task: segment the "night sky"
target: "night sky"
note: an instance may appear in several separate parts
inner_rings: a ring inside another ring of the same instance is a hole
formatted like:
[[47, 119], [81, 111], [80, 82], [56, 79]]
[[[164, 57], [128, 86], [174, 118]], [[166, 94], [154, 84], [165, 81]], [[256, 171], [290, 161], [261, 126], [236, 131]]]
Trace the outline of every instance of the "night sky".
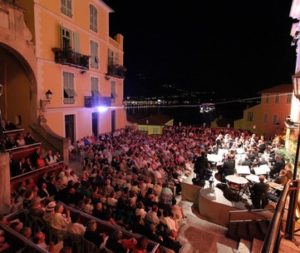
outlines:
[[[214, 91], [217, 97], [232, 98], [239, 97], [243, 98], [257, 96], [258, 91], [283, 83], [291, 83], [291, 79], [295, 66], [295, 46], [291, 46], [291, 40], [290, 31], [293, 21], [289, 16], [292, 0], [262, 0], [242, 1], [238, 0], [224, 1], [183, 1], [155, 0], [151, 1], [135, 0], [104, 0], [115, 12], [110, 15], [110, 36], [121, 32], [124, 36], [124, 64], [127, 69], [125, 84], [125, 96], [147, 96], [167, 93], [187, 91]], [[173, 88], [167, 89], [161, 87], [171, 86]], [[216, 87], [221, 85], [221, 89]]]

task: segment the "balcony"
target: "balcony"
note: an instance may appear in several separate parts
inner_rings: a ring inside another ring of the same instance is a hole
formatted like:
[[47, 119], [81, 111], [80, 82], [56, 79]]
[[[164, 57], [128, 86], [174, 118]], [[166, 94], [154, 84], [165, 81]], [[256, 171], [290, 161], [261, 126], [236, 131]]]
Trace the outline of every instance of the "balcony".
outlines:
[[107, 73], [106, 75], [109, 79], [109, 76], [120, 78], [125, 78], [125, 76], [126, 68], [124, 66], [116, 64], [110, 64], [109, 66], [108, 64]]
[[111, 106], [111, 97], [95, 96], [84, 96], [84, 103], [85, 107], [89, 108], [94, 107], [100, 106], [104, 106], [108, 107]]
[[86, 70], [90, 69], [89, 68], [89, 56], [85, 55], [83, 55], [74, 51], [71, 49], [54, 48], [52, 49], [55, 55], [55, 62], [60, 64], [67, 65], [78, 68]]

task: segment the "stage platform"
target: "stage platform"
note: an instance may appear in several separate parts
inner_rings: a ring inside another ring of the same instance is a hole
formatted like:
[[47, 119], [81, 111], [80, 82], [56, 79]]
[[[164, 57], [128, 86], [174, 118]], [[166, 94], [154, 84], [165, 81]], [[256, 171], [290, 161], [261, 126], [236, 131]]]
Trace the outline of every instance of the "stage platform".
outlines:
[[[230, 201], [225, 198], [221, 189], [214, 187], [214, 192], [209, 186], [208, 180], [203, 188], [192, 183], [192, 179], [196, 176], [193, 172], [190, 176], [182, 179], [181, 182], [182, 191], [181, 192], [182, 196], [182, 200], [186, 200], [194, 203], [198, 210], [201, 216], [202, 216], [207, 220], [216, 224], [224, 226], [228, 226], [229, 216], [229, 211], [236, 210], [245, 210], [247, 209], [244, 202], [238, 201], [240, 202]], [[215, 179], [214, 186], [221, 182]]]
[[193, 184], [192, 180], [195, 176], [195, 173], [193, 172], [187, 177], [181, 178], [181, 194], [182, 200], [187, 201], [193, 202], [196, 206], [198, 206], [199, 194], [202, 187], [201, 187], [197, 185]]
[[227, 226], [229, 221], [229, 211], [238, 210], [247, 210], [245, 203], [241, 202], [230, 201], [224, 197], [222, 190], [216, 187], [214, 189], [207, 187], [209, 188], [203, 188], [199, 191], [198, 206], [199, 213], [203, 216], [209, 221], [223, 226]]

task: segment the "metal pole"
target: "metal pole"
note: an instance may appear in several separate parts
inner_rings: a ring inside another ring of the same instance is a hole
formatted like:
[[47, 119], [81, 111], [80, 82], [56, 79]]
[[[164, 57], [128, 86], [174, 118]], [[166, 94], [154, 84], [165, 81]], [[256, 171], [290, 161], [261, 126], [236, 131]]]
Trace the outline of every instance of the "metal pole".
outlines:
[[299, 154], [300, 144], [300, 123], [299, 125], [298, 134], [298, 138], [296, 151], [295, 160], [293, 175], [293, 180], [296, 180], [297, 179], [298, 165]]

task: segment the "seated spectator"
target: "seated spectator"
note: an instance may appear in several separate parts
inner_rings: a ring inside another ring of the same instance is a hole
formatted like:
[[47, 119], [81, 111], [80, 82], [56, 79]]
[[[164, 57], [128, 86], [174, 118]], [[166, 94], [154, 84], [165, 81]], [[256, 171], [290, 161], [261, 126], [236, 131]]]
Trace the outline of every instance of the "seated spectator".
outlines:
[[57, 158], [55, 154], [53, 154], [52, 150], [48, 150], [47, 155], [45, 157], [45, 161], [47, 165], [49, 165], [57, 162]]
[[105, 214], [103, 206], [104, 205], [100, 202], [98, 202], [93, 210], [92, 215], [102, 220], [106, 219], [105, 218]]
[[179, 253], [179, 251], [182, 246], [179, 241], [176, 240], [177, 236], [177, 232], [173, 230], [172, 229], [169, 233], [169, 234], [165, 239], [164, 237], [163, 246], [164, 246], [168, 248], [173, 250], [175, 253]]
[[127, 251], [127, 249], [122, 245], [123, 233], [121, 231], [117, 230], [116, 229], [108, 238], [108, 239], [106, 243], [106, 247], [112, 251], [115, 252], [122, 253], [126, 253]]
[[51, 220], [55, 213], [55, 209], [56, 203], [55, 201], [52, 201], [48, 203], [45, 209], [45, 211], [43, 215], [43, 219], [48, 223], [50, 223]]
[[4, 231], [2, 230], [0, 230], [0, 252], [11, 252], [9, 251], [10, 245], [10, 244], [6, 242], [6, 239], [4, 235]]
[[63, 231], [66, 231], [68, 226], [70, 222], [70, 210], [66, 209], [66, 214], [67, 215], [63, 214], [64, 210], [64, 206], [62, 204], [58, 203], [55, 207], [55, 214], [51, 217], [50, 224], [52, 228]]
[[8, 120], [6, 120], [5, 128], [8, 132], [8, 130], [13, 130], [17, 129], [16, 125], [10, 121]]
[[84, 203], [82, 209], [82, 210], [87, 213], [92, 214], [93, 209], [94, 209], [91, 198], [86, 198], [84, 199]]
[[32, 231], [31, 227], [24, 227], [22, 231], [22, 235], [27, 239], [31, 241], [33, 239], [32, 236]]
[[63, 247], [59, 252], [60, 253], [73, 253], [73, 250], [71, 246], [66, 246], [68, 245], [64, 246]]
[[100, 246], [103, 242], [106, 237], [106, 235], [105, 234], [101, 234], [98, 232], [97, 231], [97, 222], [94, 220], [90, 220], [88, 223], [88, 225], [84, 234], [84, 238], [93, 243], [98, 247], [100, 247]]
[[146, 253], [148, 252], [147, 249], [149, 242], [149, 240], [144, 236], [140, 238], [137, 242], [137, 243], [134, 248], [132, 252], [135, 253]]
[[47, 250], [49, 250], [49, 246], [46, 243], [45, 238], [46, 240], [45, 234], [41, 231], [40, 231], [35, 234], [33, 242], [39, 247], [42, 249], [49, 251]]
[[30, 132], [27, 132], [24, 138], [25, 140], [26, 145], [28, 145], [32, 144], [36, 142], [32, 136]]
[[145, 208], [142, 201], [140, 201], [137, 203], [137, 207], [135, 211], [135, 215], [138, 216], [139, 216], [143, 219], [146, 217], [147, 213], [145, 210]]
[[82, 235], [82, 236], [84, 235], [86, 231], [86, 227], [80, 223], [81, 218], [79, 213], [74, 213], [71, 215], [71, 219], [72, 221], [69, 225], [67, 229], [68, 232], [73, 234]]
[[20, 220], [16, 219], [18, 220], [15, 220], [10, 223], [10, 227], [16, 231], [16, 232], [21, 233], [21, 232], [23, 228], [23, 224]]
[[159, 224], [160, 220], [157, 214], [158, 210], [158, 206], [157, 205], [153, 205], [152, 209], [148, 211], [148, 212], [145, 218], [149, 223], [158, 224]]
[[38, 157], [36, 161], [36, 165], [37, 169], [42, 168], [46, 166], [46, 163], [44, 159], [42, 154], [38, 154]]
[[17, 134], [16, 139], [16, 143], [18, 147], [25, 146], [26, 144], [24, 137], [22, 133], [18, 133], [20, 134]]
[[167, 207], [172, 205], [173, 193], [171, 189], [169, 188], [167, 184], [164, 184], [160, 195], [159, 198], [159, 204], [161, 208], [163, 208], [167, 206]]

